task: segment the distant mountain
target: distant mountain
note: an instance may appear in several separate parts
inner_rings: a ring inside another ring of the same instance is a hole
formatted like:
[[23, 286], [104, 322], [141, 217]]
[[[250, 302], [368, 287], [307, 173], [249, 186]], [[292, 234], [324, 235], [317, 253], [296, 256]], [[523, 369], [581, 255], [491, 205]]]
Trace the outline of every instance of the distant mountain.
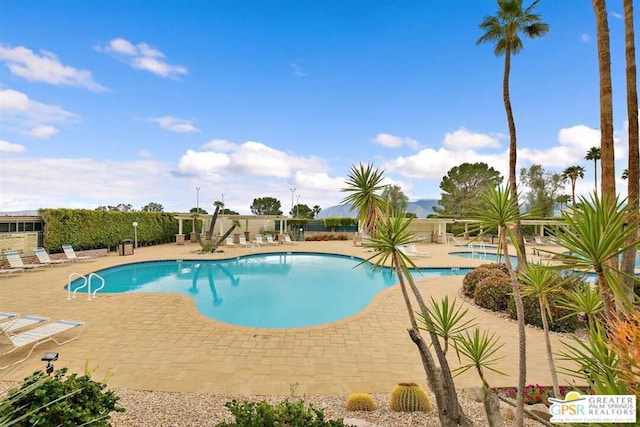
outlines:
[[[427, 216], [435, 213], [432, 208], [439, 203], [437, 199], [424, 199], [412, 202], [408, 202], [407, 207], [407, 212], [414, 213], [416, 214], [418, 218], [426, 218]], [[322, 209], [318, 215], [318, 219], [341, 217], [355, 217], [355, 211], [350, 210], [350, 204], [346, 204], [342, 205], [337, 205]]]

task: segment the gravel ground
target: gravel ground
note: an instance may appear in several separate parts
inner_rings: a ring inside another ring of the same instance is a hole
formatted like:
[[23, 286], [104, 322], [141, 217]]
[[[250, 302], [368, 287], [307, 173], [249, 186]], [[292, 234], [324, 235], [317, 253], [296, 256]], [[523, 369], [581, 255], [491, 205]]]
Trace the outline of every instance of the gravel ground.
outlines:
[[[274, 404], [287, 398], [282, 396], [229, 396], [185, 393], [175, 393], [140, 391], [117, 389], [116, 393], [121, 397], [120, 404], [126, 408], [126, 412], [112, 414], [112, 426], [117, 427], [135, 427], [158, 426], [169, 427], [214, 426], [221, 421], [234, 421], [224, 404], [233, 399], [245, 401], [267, 401]], [[378, 408], [371, 412], [349, 412], [345, 410], [346, 395], [325, 395], [305, 396], [304, 400], [315, 407], [324, 409], [325, 419], [344, 418], [346, 424], [361, 426], [394, 427], [425, 426], [440, 426], [436, 411], [427, 414], [421, 413], [400, 413], [392, 411], [389, 406], [389, 393], [372, 394]], [[482, 404], [462, 397], [461, 404], [465, 412], [477, 426], [486, 426], [487, 422]], [[540, 425], [530, 420], [525, 420], [525, 426]], [[513, 424], [509, 421], [505, 420], [506, 427]], [[298, 397], [292, 397], [290, 401], [297, 401]]]

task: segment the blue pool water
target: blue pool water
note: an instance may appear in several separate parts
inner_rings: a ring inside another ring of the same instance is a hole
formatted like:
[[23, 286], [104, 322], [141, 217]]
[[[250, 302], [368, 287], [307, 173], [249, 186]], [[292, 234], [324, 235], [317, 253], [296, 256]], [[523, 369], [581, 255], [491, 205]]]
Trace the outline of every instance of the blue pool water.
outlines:
[[[388, 269], [372, 269], [370, 264], [358, 265], [362, 260], [346, 256], [306, 253], [272, 253], [246, 256], [228, 260], [202, 261], [166, 261], [135, 263], [101, 270], [96, 272], [105, 279], [106, 286], [100, 293], [155, 292], [171, 292], [184, 294], [192, 297], [198, 310], [203, 314], [218, 321], [245, 326], [268, 328], [293, 328], [320, 325], [348, 317], [364, 309], [378, 292], [397, 283], [396, 275]], [[420, 269], [414, 277], [431, 277], [466, 274], [470, 269], [435, 269]], [[79, 285], [77, 281], [71, 284], [72, 289]]]

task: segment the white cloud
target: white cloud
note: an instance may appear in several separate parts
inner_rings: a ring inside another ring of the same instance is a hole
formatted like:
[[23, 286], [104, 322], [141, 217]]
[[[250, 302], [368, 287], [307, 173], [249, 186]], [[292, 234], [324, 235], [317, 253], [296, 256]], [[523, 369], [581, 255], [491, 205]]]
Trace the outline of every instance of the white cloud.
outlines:
[[600, 146], [600, 131], [584, 125], [577, 125], [567, 128], [561, 129], [558, 134], [558, 139], [559, 145], [541, 150], [536, 149], [522, 148], [518, 150], [518, 157], [520, 161], [543, 165], [547, 168], [561, 168], [584, 162], [584, 157], [589, 149], [594, 146]]
[[218, 153], [210, 151], [200, 152], [189, 150], [179, 159], [178, 168], [182, 173], [200, 175], [200, 174], [209, 175], [221, 176], [221, 171], [230, 164], [230, 160], [229, 156], [223, 153]]
[[624, 19], [624, 15], [620, 13], [616, 12], [610, 12], [610, 16], [611, 16], [618, 19]]
[[178, 133], [186, 133], [199, 132], [199, 129], [192, 124], [192, 120], [187, 120], [169, 116], [162, 117], [152, 118], [149, 120], [158, 124], [163, 128], [170, 131]]
[[121, 38], [117, 38], [110, 41], [108, 45], [104, 46], [97, 46], [95, 49], [102, 52], [109, 52], [121, 60], [127, 63], [134, 68], [150, 72], [161, 77], [175, 77], [188, 74], [188, 69], [180, 65], [171, 65], [165, 61], [165, 55], [160, 51], [152, 47], [145, 43], [134, 44], [127, 40]]
[[221, 139], [215, 139], [210, 141], [203, 145], [203, 148], [221, 152], [229, 152], [233, 151], [237, 149], [237, 145], [229, 141]]
[[12, 74], [30, 81], [41, 82], [57, 85], [66, 85], [84, 88], [97, 92], [102, 92], [108, 90], [93, 80], [92, 73], [86, 70], [80, 70], [67, 65], [63, 65], [55, 54], [45, 51], [40, 51], [40, 56], [31, 50], [21, 46], [17, 47], [11, 47], [4, 44], [0, 44], [0, 60], [4, 61]]
[[21, 145], [17, 144], [13, 144], [9, 142], [0, 140], [0, 152], [15, 153], [20, 153], [25, 151], [25, 147]]
[[23, 133], [31, 137], [44, 139], [54, 135], [58, 133], [58, 129], [52, 126], [45, 125], [39, 126], [32, 129]]
[[591, 41], [591, 37], [590, 34], [585, 33], [581, 33], [583, 34], [580, 34], [580, 38], [583, 42], [587, 43]]
[[141, 150], [137, 153], [139, 157], [145, 158], [149, 158], [153, 157], [153, 154], [149, 151], [145, 150]]
[[475, 149], [480, 148], [495, 148], [500, 147], [500, 142], [496, 137], [486, 134], [469, 132], [466, 128], [461, 128], [453, 132], [446, 133], [444, 139], [444, 147], [455, 150]]
[[294, 62], [290, 64], [291, 69], [294, 75], [299, 77], [303, 77], [307, 76], [306, 72], [304, 70], [301, 65], [296, 62]]
[[380, 145], [391, 148], [397, 148], [406, 145], [410, 147], [415, 149], [419, 146], [418, 141], [408, 137], [402, 137], [389, 134], [385, 133], [378, 133], [372, 141]]
[[50, 136], [57, 131], [50, 123], [56, 123], [75, 122], [79, 121], [79, 116], [55, 105], [49, 105], [32, 100], [24, 93], [10, 89], [0, 90], [0, 122], [4, 124], [9, 128], [19, 132], [25, 133], [35, 137], [45, 137]]

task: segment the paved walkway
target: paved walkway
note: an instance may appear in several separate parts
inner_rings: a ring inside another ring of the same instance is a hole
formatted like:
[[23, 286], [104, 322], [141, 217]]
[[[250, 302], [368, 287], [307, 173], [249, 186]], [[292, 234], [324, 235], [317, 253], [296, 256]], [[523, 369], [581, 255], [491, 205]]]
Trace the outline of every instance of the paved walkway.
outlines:
[[[0, 372], [0, 380], [19, 380], [44, 366], [39, 357], [47, 350], [61, 353], [55, 368], [66, 366], [80, 373], [88, 366], [96, 380], [107, 380], [111, 387], [180, 392], [200, 392], [222, 394], [290, 394], [294, 388], [297, 395], [361, 392], [387, 392], [399, 381], [414, 381], [427, 385], [418, 351], [406, 332], [409, 322], [399, 287], [394, 286], [378, 294], [366, 309], [352, 317], [323, 326], [290, 330], [237, 327], [211, 320], [198, 312], [189, 296], [174, 294], [100, 294], [97, 299], [89, 301], [81, 297], [68, 301], [64, 287], [71, 272], [86, 274], [109, 266], [138, 261], [162, 259], [216, 259], [241, 255], [247, 251], [243, 248], [231, 248], [222, 253], [200, 255], [196, 253], [198, 246], [188, 243], [182, 246], [171, 244], [136, 249], [133, 256], [108, 255], [91, 262], [60, 266], [0, 279], [0, 311], [47, 315], [52, 319], [78, 319], [86, 322], [81, 338], [61, 347], [48, 343], [40, 346], [29, 359], [9, 371]], [[488, 373], [490, 383], [495, 386], [511, 386], [517, 382], [517, 324], [467, 304], [470, 313], [481, 326], [495, 332], [504, 344], [499, 368], [509, 376]], [[542, 331], [527, 327], [528, 383], [550, 384]], [[366, 258], [373, 254], [349, 241], [335, 242], [306, 242], [293, 245], [264, 247], [255, 251], [304, 251], [340, 253]], [[483, 261], [450, 256], [448, 252], [463, 249], [445, 245], [425, 244], [417, 247], [434, 255], [430, 258], [414, 258], [420, 266], [455, 267], [480, 265]], [[424, 298], [457, 297], [463, 276], [417, 279]], [[470, 371], [456, 378], [457, 388], [480, 385], [476, 373]], [[2, 363], [23, 356], [24, 350], [2, 358]], [[459, 366], [454, 350], [448, 355], [452, 366]], [[553, 344], [556, 351], [562, 348], [554, 335]]]

